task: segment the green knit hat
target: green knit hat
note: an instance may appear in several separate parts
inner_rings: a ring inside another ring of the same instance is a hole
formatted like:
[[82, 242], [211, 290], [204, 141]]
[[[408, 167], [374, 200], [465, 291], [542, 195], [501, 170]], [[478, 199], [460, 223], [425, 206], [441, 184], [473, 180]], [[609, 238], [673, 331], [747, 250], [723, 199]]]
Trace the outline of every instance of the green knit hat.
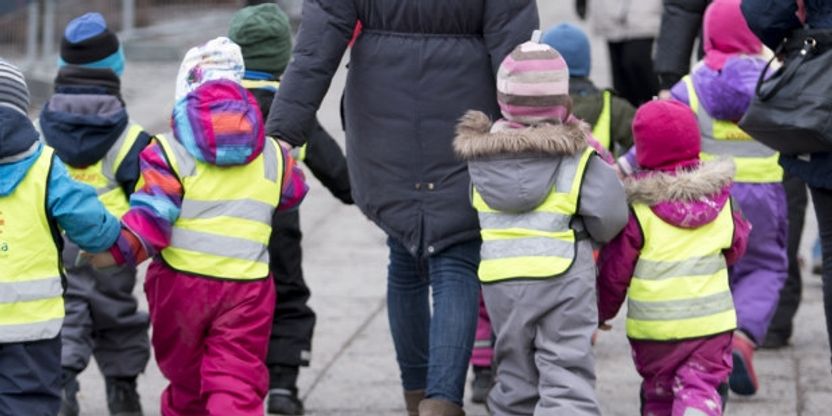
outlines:
[[291, 24], [288, 17], [275, 3], [267, 3], [254, 6], [245, 7], [234, 14], [231, 21], [229, 32], [229, 38], [240, 46], [244, 60], [246, 69], [269, 73], [279, 78], [286, 68], [290, 59], [292, 46]]

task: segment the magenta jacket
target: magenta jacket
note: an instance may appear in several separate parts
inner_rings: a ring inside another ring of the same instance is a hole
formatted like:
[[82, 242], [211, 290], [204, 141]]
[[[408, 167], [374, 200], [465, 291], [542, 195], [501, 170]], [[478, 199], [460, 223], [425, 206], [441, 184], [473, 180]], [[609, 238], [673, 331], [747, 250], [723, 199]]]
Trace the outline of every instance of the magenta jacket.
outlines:
[[[718, 160], [711, 162], [704, 162], [697, 169], [673, 174], [657, 172], [642, 172], [625, 180], [625, 186], [630, 202], [641, 202], [650, 205], [654, 213], [665, 221], [678, 227], [694, 229], [714, 221], [722, 209], [730, 200], [730, 190], [734, 170], [731, 161]], [[604, 247], [599, 257], [599, 274], [597, 279], [599, 323], [603, 323], [615, 317], [624, 300], [645, 240], [636, 216], [631, 212], [628, 223], [619, 235]], [[732, 246], [723, 252], [729, 265], [734, 264], [745, 252], [751, 225], [744, 219], [738, 205], [734, 204], [733, 217], [735, 228]]]

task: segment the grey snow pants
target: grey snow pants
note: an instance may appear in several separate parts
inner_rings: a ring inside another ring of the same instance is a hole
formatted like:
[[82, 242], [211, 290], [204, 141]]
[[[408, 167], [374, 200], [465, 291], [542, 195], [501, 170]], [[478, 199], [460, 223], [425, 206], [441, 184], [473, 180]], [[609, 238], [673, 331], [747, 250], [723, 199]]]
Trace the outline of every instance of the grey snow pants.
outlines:
[[79, 372], [84, 371], [93, 355], [104, 377], [133, 377], [144, 371], [150, 355], [148, 334], [149, 318], [147, 313], [138, 311], [138, 301], [132, 294], [136, 281], [136, 269], [126, 266], [98, 271], [89, 266], [74, 267], [79, 248], [66, 240], [63, 258], [66, 267], [68, 287], [65, 296], [66, 315], [61, 334], [61, 367]]
[[596, 273], [589, 244], [580, 243], [575, 264], [562, 276], [540, 280], [516, 280], [483, 285], [483, 294], [497, 339], [494, 352], [497, 369], [496, 382], [488, 397], [489, 408], [493, 416], [560, 416], [601, 415], [595, 389], [594, 355], [591, 345], [591, 337], [597, 328]]

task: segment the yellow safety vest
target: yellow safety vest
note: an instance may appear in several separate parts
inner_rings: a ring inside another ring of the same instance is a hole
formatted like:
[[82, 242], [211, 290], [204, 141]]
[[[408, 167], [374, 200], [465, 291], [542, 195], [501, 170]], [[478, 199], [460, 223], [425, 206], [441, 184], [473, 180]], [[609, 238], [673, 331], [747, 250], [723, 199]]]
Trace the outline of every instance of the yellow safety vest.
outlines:
[[48, 183], [53, 157], [53, 149], [43, 145], [43, 150], [24, 178], [13, 192], [6, 196], [0, 196], [0, 343], [22, 342], [54, 338], [58, 335], [63, 322], [64, 310], [60, 255], [46, 209]]
[[611, 111], [612, 93], [608, 90], [604, 90], [602, 96], [603, 102], [603, 106], [598, 118], [596, 121], [592, 132], [595, 139], [606, 149], [612, 151], [612, 135], [611, 130], [612, 126], [611, 117]]
[[108, 211], [117, 218], [121, 218], [129, 209], [129, 198], [115, 178], [116, 173], [127, 155], [132, 148], [143, 131], [141, 126], [131, 123], [125, 130], [121, 136], [111, 147], [103, 159], [92, 165], [84, 168], [77, 168], [67, 165], [67, 169], [71, 177], [75, 180], [94, 187], [99, 199]]
[[577, 211], [581, 185], [590, 156], [595, 152], [588, 148], [581, 153], [563, 159], [553, 188], [545, 200], [532, 211], [519, 214], [502, 212], [489, 207], [475, 187], [472, 187], [472, 204], [478, 213], [483, 241], [478, 276], [484, 284], [519, 278], [547, 278], [560, 275], [569, 269], [574, 261], [577, 240], [575, 230], [570, 227], [572, 219]]
[[[248, 90], [265, 89], [272, 89], [277, 90], [279, 87], [279, 81], [269, 80], [258, 80], [242, 79], [241, 85]], [[302, 146], [293, 148], [291, 151], [291, 155], [293, 159], [299, 162], [305, 160], [307, 153], [307, 145], [306, 143]]]
[[739, 128], [736, 123], [725, 120], [717, 120], [710, 116], [700, 104], [691, 76], [687, 75], [683, 79], [688, 91], [690, 108], [696, 113], [702, 137], [700, 156], [702, 160], [711, 160], [721, 156], [729, 156], [733, 158], [736, 168], [735, 182], [744, 183], [778, 183], [783, 181], [783, 170], [778, 163], [779, 153], [752, 139], [752, 137]]
[[731, 205], [727, 204], [722, 210], [715, 221], [696, 229], [684, 229], [666, 223], [645, 204], [634, 204], [633, 209], [644, 235], [644, 244], [628, 290], [628, 305], [626, 330], [629, 337], [635, 339], [666, 341], [702, 337], [730, 331], [736, 328], [736, 316], [730, 289], [726, 261], [721, 251], [731, 247], [734, 230]]
[[173, 225], [170, 245], [161, 252], [162, 259], [174, 269], [189, 273], [212, 277], [237, 280], [250, 280], [266, 278], [269, 274], [269, 262], [268, 243], [271, 232], [272, 215], [280, 199], [284, 164], [282, 153], [273, 139], [267, 138], [262, 154], [246, 165], [234, 166], [217, 166], [199, 161], [189, 154], [183, 145], [178, 141], [156, 136], [183, 187], [184, 196], [179, 217]]

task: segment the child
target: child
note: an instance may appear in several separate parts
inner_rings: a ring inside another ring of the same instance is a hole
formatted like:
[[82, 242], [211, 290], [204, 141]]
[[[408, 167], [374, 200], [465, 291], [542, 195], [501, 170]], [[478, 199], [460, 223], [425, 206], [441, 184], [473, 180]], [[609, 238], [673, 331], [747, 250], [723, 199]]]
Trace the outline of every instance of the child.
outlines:
[[275, 302], [274, 283], [269, 274], [268, 242], [274, 210], [295, 209], [307, 191], [302, 173], [275, 140], [264, 136], [262, 118], [254, 97], [239, 84], [244, 68], [239, 47], [226, 38], [218, 38], [188, 52], [180, 69], [172, 121], [173, 136], [159, 136], [141, 154], [143, 187], [131, 196], [131, 209], [123, 218], [123, 234], [131, 239], [131, 243], [110, 251], [114, 259], [98, 256], [95, 264], [100, 267], [110, 262], [136, 264], [151, 256], [145, 287], [150, 310], [155, 357], [163, 374], [170, 381], [161, 398], [162, 414], [237, 415], [264, 415], [263, 402], [268, 389], [268, 376], [265, 361]]
[[[139, 153], [149, 143], [150, 137], [141, 127], [130, 120], [120, 95], [120, 79], [124, 66], [124, 57], [117, 37], [108, 29], [103, 17], [97, 13], [88, 13], [71, 21], [65, 30], [54, 94], [45, 105], [38, 120], [38, 126], [46, 142], [67, 166], [73, 178], [94, 188], [101, 201], [111, 214], [119, 218], [129, 209], [129, 196], [134, 190], [139, 177]], [[78, 255], [79, 247], [67, 241], [64, 253], [64, 261], [69, 279], [65, 297], [67, 314], [62, 332], [62, 416], [79, 415], [77, 375], [86, 368], [93, 353], [106, 383], [107, 404], [111, 414], [141, 414], [141, 407], [136, 387], [136, 378], [144, 370], [149, 359], [148, 314], [138, 311], [138, 301], [132, 294], [136, 279], [136, 268], [129, 265], [100, 272], [87, 265], [73, 265], [71, 261]]]
[[586, 34], [577, 26], [567, 23], [563, 23], [552, 28], [543, 35], [542, 41], [560, 52], [569, 66], [570, 80], [570, 95], [573, 100], [575, 116], [593, 125], [593, 136], [603, 147], [617, 155], [624, 153], [632, 146], [632, 136], [631, 123], [636, 110], [629, 102], [617, 96], [610, 90], [599, 90], [589, 78], [591, 67], [591, 46]]
[[479, 215], [483, 243], [478, 273], [483, 285], [483, 294], [495, 333], [496, 384], [488, 395], [488, 407], [494, 415], [545, 413], [549, 414], [598, 415], [600, 411], [594, 387], [594, 360], [590, 341], [597, 324], [592, 241], [604, 242], [615, 236], [627, 220], [626, 199], [615, 171], [596, 155], [588, 143], [588, 134], [570, 112], [569, 79], [566, 63], [556, 51], [544, 44], [528, 42], [517, 47], [501, 64], [497, 78], [498, 100], [504, 118], [492, 124], [483, 113], [469, 112], [458, 127], [454, 146], [457, 154], [467, 161], [473, 184], [472, 202]]
[[756, 83], [766, 63], [761, 56], [762, 44], [747, 26], [740, 9], [740, 0], [715, 0], [706, 11], [703, 24], [704, 60], [694, 67], [693, 72], [670, 90], [673, 98], [689, 105], [697, 115], [702, 135], [702, 159], [711, 159], [718, 156], [729, 156], [735, 161], [736, 177], [731, 193], [753, 226], [746, 255], [731, 270], [731, 285], [737, 310], [738, 326], [733, 348], [734, 368], [730, 380], [730, 388], [738, 395], [754, 395], [758, 388], [758, 382], [752, 363], [754, 349], [765, 340], [766, 333], [779, 301], [779, 294], [788, 274], [788, 263], [786, 251], [788, 218], [785, 191], [782, 185], [783, 175], [776, 152], [753, 140], [735, 125], [747, 109], [755, 92]]
[[108, 250], [119, 237], [118, 221], [106, 211], [97, 198], [94, 190], [71, 179], [64, 164], [54, 154], [53, 149], [40, 143], [38, 133], [27, 117], [29, 96], [22, 72], [0, 59], [0, 370], [0, 415], [56, 415], [61, 405], [61, 330], [64, 314], [63, 289], [64, 279], [61, 259], [62, 231], [67, 238], [85, 250], [93, 252]]
[[627, 330], [637, 371], [644, 379], [641, 392], [644, 415], [722, 414], [717, 388], [731, 372], [731, 341], [736, 319], [728, 281], [728, 267], [742, 255], [748, 238], [749, 225], [730, 201], [729, 191], [734, 169], [729, 161], [699, 162], [700, 140], [695, 118], [688, 108], [676, 102], [664, 100], [647, 103], [637, 111], [633, 127], [638, 163], [644, 171], [627, 179], [625, 187], [632, 207], [629, 221], [622, 233], [602, 249], [598, 282], [598, 306], [600, 327], [607, 328], [606, 322], [616, 315], [626, 295], [628, 299]]
[[[293, 210], [278, 213], [274, 216], [272, 235], [269, 242], [270, 266], [275, 283], [277, 298], [266, 364], [269, 368], [269, 397], [267, 403], [267, 412], [288, 415], [303, 415], [303, 404], [298, 397], [297, 382], [299, 367], [309, 365], [311, 354], [311, 343], [315, 321], [315, 313], [307, 304], [310, 294], [301, 269], [301, 236], [299, 211]], [[240, 46], [246, 69], [242, 83], [257, 100], [264, 119], [266, 118], [279, 85], [279, 80], [288, 64], [292, 45], [289, 18], [276, 4], [272, 3], [243, 8], [233, 15], [229, 31], [229, 38]], [[346, 161], [342, 151], [336, 142], [317, 122], [308, 138], [307, 144], [300, 149], [298, 160], [303, 160], [313, 173], [332, 194], [346, 204], [352, 204]]]

